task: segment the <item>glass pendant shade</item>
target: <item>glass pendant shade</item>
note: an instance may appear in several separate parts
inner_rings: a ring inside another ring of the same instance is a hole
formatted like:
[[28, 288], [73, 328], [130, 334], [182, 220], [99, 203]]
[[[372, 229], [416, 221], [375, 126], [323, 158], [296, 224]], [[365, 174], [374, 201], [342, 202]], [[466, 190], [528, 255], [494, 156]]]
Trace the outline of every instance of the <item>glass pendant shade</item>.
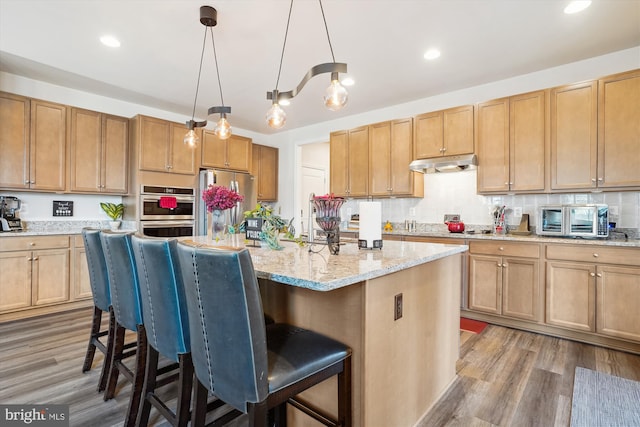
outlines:
[[186, 145], [190, 147], [195, 147], [199, 142], [199, 138], [196, 133], [195, 130], [191, 129], [186, 133], [183, 141], [185, 145]]
[[340, 83], [337, 79], [336, 80], [332, 80], [330, 86], [326, 89], [324, 99], [324, 103], [326, 107], [330, 110], [335, 111], [339, 110], [344, 107], [348, 100], [348, 93], [346, 89]]
[[284, 110], [280, 106], [278, 103], [273, 103], [271, 107], [268, 111], [266, 115], [266, 119], [267, 123], [270, 127], [275, 129], [279, 129], [283, 127], [286, 121], [286, 114]]
[[214, 133], [219, 139], [223, 140], [228, 139], [231, 135], [232, 131], [231, 127], [229, 123], [225, 117], [221, 117], [214, 128]]

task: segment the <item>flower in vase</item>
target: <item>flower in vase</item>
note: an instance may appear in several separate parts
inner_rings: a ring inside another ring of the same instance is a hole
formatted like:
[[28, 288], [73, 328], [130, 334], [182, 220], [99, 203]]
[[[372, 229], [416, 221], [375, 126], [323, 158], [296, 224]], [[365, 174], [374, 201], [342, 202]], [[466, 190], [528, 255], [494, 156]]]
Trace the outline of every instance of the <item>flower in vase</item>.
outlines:
[[209, 185], [207, 189], [203, 190], [202, 194], [202, 198], [207, 208], [207, 212], [212, 212], [215, 210], [224, 210], [232, 208], [239, 202], [243, 201], [244, 197], [235, 191], [223, 186]]

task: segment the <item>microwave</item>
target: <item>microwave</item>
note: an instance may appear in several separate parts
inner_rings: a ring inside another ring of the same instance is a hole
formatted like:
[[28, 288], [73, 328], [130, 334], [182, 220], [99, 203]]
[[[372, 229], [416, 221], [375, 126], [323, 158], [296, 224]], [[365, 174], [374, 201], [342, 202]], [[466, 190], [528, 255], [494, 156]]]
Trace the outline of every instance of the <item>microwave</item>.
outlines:
[[604, 204], [572, 204], [568, 205], [551, 205], [541, 206], [539, 212], [536, 231], [538, 235], [565, 237], [604, 238], [608, 237], [609, 230], [608, 205]]

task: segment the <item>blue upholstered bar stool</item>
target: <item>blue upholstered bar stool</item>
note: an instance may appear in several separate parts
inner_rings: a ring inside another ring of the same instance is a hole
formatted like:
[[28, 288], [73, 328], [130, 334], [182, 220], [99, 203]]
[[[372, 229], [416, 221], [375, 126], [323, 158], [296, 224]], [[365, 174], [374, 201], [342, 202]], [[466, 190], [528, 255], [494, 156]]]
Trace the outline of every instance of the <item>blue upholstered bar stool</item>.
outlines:
[[[142, 402], [137, 424], [145, 427], [148, 423], [152, 405], [174, 426], [186, 426], [190, 418], [191, 391], [193, 384], [193, 368], [190, 351], [189, 329], [183, 283], [178, 264], [176, 250], [177, 240], [159, 239], [133, 235], [132, 242], [141, 293], [142, 310], [148, 345], [146, 369], [143, 388]], [[177, 406], [174, 413], [156, 393], [157, 389], [178, 379], [178, 391]], [[176, 363], [158, 369], [158, 364], [160, 355]], [[178, 368], [177, 374], [166, 376], [161, 375]]]
[[[111, 299], [106, 264], [100, 238], [100, 229], [84, 228], [82, 232], [94, 305], [92, 324], [88, 346], [82, 369], [82, 373], [91, 370], [96, 348], [102, 352], [104, 356], [101, 373], [98, 385], [98, 391], [103, 391], [106, 386], [111, 361], [113, 345], [113, 333], [115, 329], [115, 320], [111, 306]], [[109, 323], [107, 329], [102, 329], [102, 312], [109, 312]], [[103, 341], [106, 336], [106, 342]]]
[[[104, 396], [105, 400], [113, 398], [120, 373], [132, 383], [131, 393], [124, 426], [130, 427], [135, 425], [141, 398], [146, 359], [147, 340], [143, 323], [139, 288], [135, 262], [131, 242], [131, 233], [119, 233], [107, 231], [102, 231], [100, 235], [105, 257], [111, 292], [112, 303], [115, 319], [114, 349], [107, 388]], [[135, 348], [131, 349], [125, 343], [125, 334], [127, 330], [136, 332]], [[132, 371], [122, 360], [135, 355], [135, 366]]]
[[[342, 343], [312, 331], [281, 323], [265, 325], [259, 289], [251, 258], [247, 249], [220, 249], [200, 247], [193, 243], [178, 242], [178, 252], [183, 278], [188, 309], [193, 362], [197, 379], [192, 426], [204, 425], [206, 413], [205, 405], [208, 391], [240, 412], [248, 414], [249, 426], [267, 426], [267, 411], [274, 409], [276, 425], [286, 426], [286, 402], [325, 425], [348, 427], [352, 424], [351, 373], [351, 349]], [[297, 394], [335, 375], [338, 376], [338, 416], [336, 420], [299, 399]]]

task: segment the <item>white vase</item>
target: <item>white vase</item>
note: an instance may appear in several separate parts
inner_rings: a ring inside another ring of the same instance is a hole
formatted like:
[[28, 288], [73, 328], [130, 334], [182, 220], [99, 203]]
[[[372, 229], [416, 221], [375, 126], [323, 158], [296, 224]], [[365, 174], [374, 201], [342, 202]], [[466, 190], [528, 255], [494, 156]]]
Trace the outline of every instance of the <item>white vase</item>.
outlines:
[[121, 221], [119, 220], [115, 220], [113, 221], [109, 221], [109, 224], [111, 231], [115, 231], [119, 230], [121, 225]]
[[210, 241], [218, 241], [223, 240], [226, 238], [228, 230], [228, 210], [214, 210], [211, 212], [207, 212], [207, 236]]

